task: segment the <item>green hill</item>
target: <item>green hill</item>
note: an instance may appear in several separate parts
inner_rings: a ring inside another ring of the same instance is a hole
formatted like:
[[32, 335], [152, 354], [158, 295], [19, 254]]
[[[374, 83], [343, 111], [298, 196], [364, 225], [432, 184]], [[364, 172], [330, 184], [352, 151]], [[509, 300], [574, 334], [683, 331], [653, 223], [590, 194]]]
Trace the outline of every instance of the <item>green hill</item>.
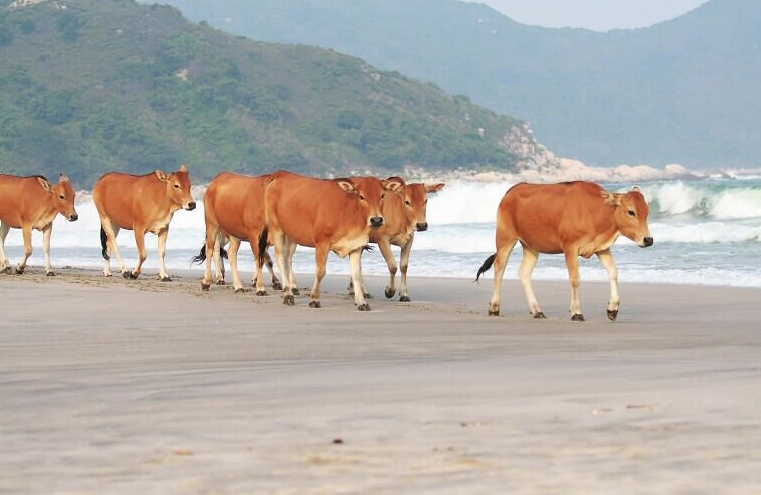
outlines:
[[401, 173], [406, 166], [433, 170], [468, 169], [512, 169], [517, 159], [506, 147], [505, 136], [523, 123], [474, 105], [464, 96], [450, 96], [434, 85], [415, 81], [394, 72], [380, 71], [358, 59], [328, 49], [249, 41], [185, 19], [175, 7], [138, 4], [132, 0], [0, 1], [0, 173], [56, 175], [65, 171], [78, 187], [88, 188], [105, 170], [145, 173], [157, 168], [173, 170], [181, 163], [187, 163], [195, 182], [208, 180], [221, 169], [256, 174], [282, 168], [318, 175], [358, 172]]
[[713, 0], [676, 19], [647, 28], [600, 33], [582, 29], [552, 29], [522, 25], [482, 4], [445, 0], [165, 0], [180, 7], [192, 20], [205, 20], [218, 27], [257, 40], [300, 43], [330, 48], [359, 57], [378, 67], [433, 82], [449, 92], [464, 94], [480, 105], [527, 120], [541, 142], [560, 156], [577, 158], [594, 165], [681, 163], [693, 167], [758, 167], [761, 150], [761, 92], [757, 90], [761, 74], [761, 5], [758, 0]]

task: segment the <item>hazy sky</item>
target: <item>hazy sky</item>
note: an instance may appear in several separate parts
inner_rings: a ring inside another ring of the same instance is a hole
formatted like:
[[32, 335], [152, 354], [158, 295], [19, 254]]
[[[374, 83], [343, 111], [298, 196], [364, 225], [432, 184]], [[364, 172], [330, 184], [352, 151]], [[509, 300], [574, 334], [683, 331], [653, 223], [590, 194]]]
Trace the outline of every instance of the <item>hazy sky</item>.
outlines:
[[582, 27], [598, 31], [605, 31], [610, 29], [643, 27], [676, 17], [704, 4], [708, 0], [464, 0], [486, 4], [520, 23], [551, 27]]

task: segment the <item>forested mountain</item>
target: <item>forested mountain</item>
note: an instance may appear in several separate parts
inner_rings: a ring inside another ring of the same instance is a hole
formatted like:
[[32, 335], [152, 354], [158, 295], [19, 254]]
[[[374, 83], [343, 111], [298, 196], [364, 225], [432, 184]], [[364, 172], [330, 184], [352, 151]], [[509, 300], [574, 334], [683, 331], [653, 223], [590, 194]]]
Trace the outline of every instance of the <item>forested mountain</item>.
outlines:
[[253, 39], [315, 45], [358, 56], [378, 67], [433, 82], [452, 93], [463, 94], [493, 110], [529, 121], [539, 140], [560, 156], [577, 158], [594, 165], [641, 163], [656, 165], [676, 162], [691, 166], [758, 166], [761, 146], [761, 91], [757, 90], [761, 75], [761, 2], [757, 0], [713, 0], [676, 19], [647, 28], [600, 33], [582, 29], [552, 29], [522, 25], [484, 5], [447, 0], [165, 0], [180, 7], [189, 17]]
[[139, 4], [132, 0], [0, 0], [0, 173], [57, 175], [65, 171], [78, 187], [89, 188], [104, 171], [115, 170], [144, 174], [157, 168], [172, 170], [186, 162], [195, 182], [206, 181], [222, 169], [257, 174], [283, 168], [318, 175], [376, 172], [402, 173], [406, 166], [432, 170], [471, 169], [511, 170], [519, 158], [509, 147], [509, 136], [533, 139], [522, 122], [472, 104], [466, 96], [451, 96], [432, 84], [412, 80], [397, 72], [383, 72], [361, 60], [328, 49], [249, 41], [185, 19], [175, 7]]

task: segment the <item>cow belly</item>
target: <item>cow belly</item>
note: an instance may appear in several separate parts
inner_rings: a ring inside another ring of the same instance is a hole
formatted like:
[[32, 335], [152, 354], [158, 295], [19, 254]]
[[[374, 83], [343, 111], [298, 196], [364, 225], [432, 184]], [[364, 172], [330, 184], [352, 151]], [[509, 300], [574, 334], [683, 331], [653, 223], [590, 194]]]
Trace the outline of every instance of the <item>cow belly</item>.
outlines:
[[357, 237], [341, 239], [335, 242], [331, 243], [330, 247], [332, 251], [342, 258], [345, 257], [352, 252], [362, 248], [368, 244], [369, 240], [369, 236], [359, 236]]

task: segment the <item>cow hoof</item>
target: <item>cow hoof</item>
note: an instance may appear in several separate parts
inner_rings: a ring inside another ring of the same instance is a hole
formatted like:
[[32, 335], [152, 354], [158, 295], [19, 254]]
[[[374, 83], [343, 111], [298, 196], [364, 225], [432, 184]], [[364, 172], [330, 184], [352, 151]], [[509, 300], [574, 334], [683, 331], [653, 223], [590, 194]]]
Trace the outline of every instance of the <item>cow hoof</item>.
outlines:
[[610, 321], [616, 321], [618, 313], [618, 310], [607, 310], [607, 315]]
[[400, 296], [399, 301], [402, 302], [409, 302], [412, 300], [408, 297], [410, 296]]
[[[158, 279], [162, 282], [172, 282], [172, 279], [168, 276], [163, 276], [165, 277], [161, 277]], [[137, 278], [136, 276], [135, 278]]]
[[258, 290], [257, 292], [256, 290], [256, 295], [259, 296], [266, 296], [267, 294], [268, 293], [264, 290]]
[[9, 265], [2, 270], [2, 273], [6, 274], [10, 274], [12, 273], [12, 269]]
[[573, 321], [577, 321], [581, 322], [585, 321], [583, 314], [580, 313], [572, 315], [571, 320]]
[[236, 287], [238, 288], [234, 288], [234, 293], [244, 293], [245, 291], [246, 290], [242, 287]]
[[533, 314], [533, 318], [538, 319], [546, 319], [546, 315], [541, 311], [540, 311]]
[[134, 280], [138, 278], [139, 274], [135, 274], [129, 271], [125, 272], [122, 273], [122, 274], [125, 279], [129, 279]]
[[46, 271], [46, 276], [51, 277], [56, 275], [55, 272], [51, 271], [47, 272]]
[[359, 305], [357, 309], [360, 311], [370, 311], [371, 309], [369, 305], [370, 304], [365, 303], [360, 305]]
[[386, 286], [385, 293], [386, 298], [390, 299], [394, 296], [396, 291], [394, 289], [387, 287]]
[[224, 280], [217, 280], [215, 285], [222, 286], [226, 284]]
[[272, 286], [273, 290], [278, 291], [282, 290], [282, 284], [279, 282], [273, 282]]
[[292, 306], [295, 305], [295, 300], [293, 296], [294, 295], [286, 295], [284, 296], [283, 297], [283, 304], [288, 306]]
[[321, 304], [320, 301], [310, 301], [309, 306], [311, 308], [321, 308]]
[[207, 284], [201, 283], [201, 287], [203, 291], [209, 291], [210, 289], [211, 284]]
[[494, 310], [489, 310], [488, 313], [489, 316], [499, 316], [500, 314], [499, 310], [493, 311]]
[[292, 288], [292, 291], [291, 291], [293, 295], [300, 295], [300, 292], [298, 288]]
[[363, 295], [365, 299], [372, 299], [375, 297], [372, 294], [368, 293], [364, 293]]
[[16, 274], [19, 275], [23, 274], [25, 269], [24, 268], [18, 269], [20, 268], [16, 268], [15, 271]]

